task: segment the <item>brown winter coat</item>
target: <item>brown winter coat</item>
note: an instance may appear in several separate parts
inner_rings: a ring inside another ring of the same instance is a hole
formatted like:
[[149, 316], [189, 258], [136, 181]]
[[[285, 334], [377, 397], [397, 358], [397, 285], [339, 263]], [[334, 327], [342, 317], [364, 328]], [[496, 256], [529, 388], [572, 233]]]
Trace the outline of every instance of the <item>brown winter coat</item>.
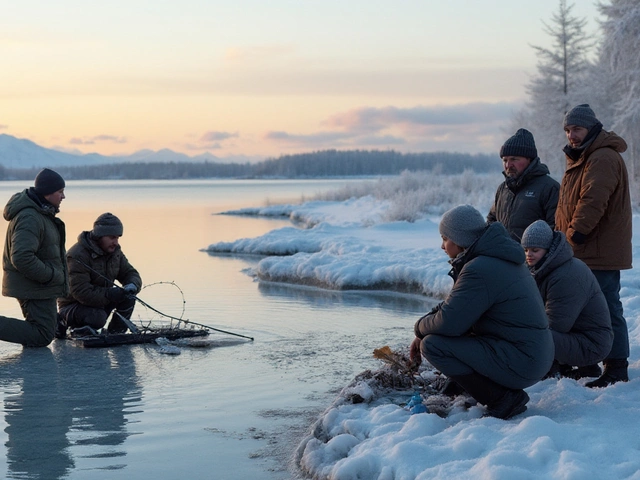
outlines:
[[[567, 167], [561, 183], [555, 221], [557, 229], [565, 234], [574, 251], [574, 256], [585, 262], [593, 270], [619, 270], [632, 268], [632, 215], [628, 175], [625, 163], [620, 154], [627, 149], [627, 143], [613, 132], [607, 132], [602, 130], [585, 150], [578, 160], [574, 161], [567, 155]], [[581, 245], [572, 241], [572, 235], [576, 231], [586, 236], [586, 241]]]

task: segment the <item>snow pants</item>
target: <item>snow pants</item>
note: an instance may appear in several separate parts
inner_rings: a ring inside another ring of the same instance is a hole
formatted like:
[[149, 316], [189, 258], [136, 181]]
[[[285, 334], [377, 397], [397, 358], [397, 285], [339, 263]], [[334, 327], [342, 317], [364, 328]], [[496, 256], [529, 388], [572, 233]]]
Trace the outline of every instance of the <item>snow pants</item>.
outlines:
[[[505, 387], [512, 389], [522, 389], [537, 383], [549, 370], [552, 364], [554, 355], [553, 342], [549, 339], [547, 351], [540, 351], [538, 357], [534, 359], [518, 352], [516, 348], [504, 340], [492, 339], [487, 339], [480, 336], [463, 336], [453, 337], [431, 334], [424, 337], [421, 342], [421, 353], [432, 365], [448, 377], [464, 376], [478, 373]], [[511, 365], [504, 353], [507, 349], [512, 359]], [[513, 359], [519, 359], [519, 363], [515, 365]]]
[[56, 298], [35, 300], [29, 299], [18, 299], [22, 311], [25, 318], [24, 320], [0, 316], [0, 340], [21, 344], [26, 347], [44, 347], [50, 344], [53, 339], [57, 320], [57, 315]]

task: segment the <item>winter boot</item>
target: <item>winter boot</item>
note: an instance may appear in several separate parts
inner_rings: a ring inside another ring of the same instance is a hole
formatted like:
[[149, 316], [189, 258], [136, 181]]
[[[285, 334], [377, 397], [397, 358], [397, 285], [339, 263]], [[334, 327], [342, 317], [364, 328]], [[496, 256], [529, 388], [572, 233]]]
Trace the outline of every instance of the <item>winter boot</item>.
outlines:
[[55, 338], [59, 339], [63, 339], [66, 338], [67, 334], [67, 325], [66, 321], [63, 316], [59, 313], [57, 313], [57, 318], [56, 325], [54, 333]]
[[464, 389], [456, 382], [448, 377], [442, 388], [440, 392], [441, 394], [453, 397], [466, 393]]
[[507, 388], [478, 373], [473, 373], [468, 375], [450, 377], [463, 388], [475, 399], [479, 402], [487, 406], [487, 415], [503, 419], [508, 419], [525, 411], [529, 397], [523, 389], [517, 390]]
[[564, 375], [565, 376], [577, 380], [587, 377], [600, 377], [602, 373], [601, 367], [597, 364], [592, 364], [594, 365], [589, 365], [575, 368]]
[[603, 361], [604, 367], [604, 373], [596, 380], [586, 383], [585, 386], [592, 388], [602, 388], [620, 382], [628, 382], [628, 374], [627, 370], [628, 366], [628, 361], [625, 359], [609, 359]]
[[543, 380], [549, 378], [553, 378], [558, 379], [562, 377], [569, 376], [571, 371], [572, 371], [572, 367], [569, 365], [560, 364], [555, 359], [549, 371], [542, 379]]

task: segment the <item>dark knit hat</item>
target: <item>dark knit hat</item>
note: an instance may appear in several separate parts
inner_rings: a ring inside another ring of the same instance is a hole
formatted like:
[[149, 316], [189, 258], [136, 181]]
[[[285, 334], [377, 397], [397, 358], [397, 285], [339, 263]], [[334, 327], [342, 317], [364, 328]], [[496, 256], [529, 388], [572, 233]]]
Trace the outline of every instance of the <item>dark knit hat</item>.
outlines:
[[58, 173], [48, 168], [43, 168], [37, 175], [34, 182], [34, 189], [36, 193], [42, 196], [46, 196], [65, 188], [65, 181]]
[[482, 234], [486, 226], [485, 220], [479, 211], [470, 205], [462, 205], [452, 208], [444, 214], [439, 225], [439, 231], [442, 236], [451, 240], [457, 245], [463, 248], [471, 246]]
[[500, 157], [502, 158], [506, 156], [515, 156], [533, 159], [537, 157], [538, 155], [533, 135], [527, 130], [522, 128], [517, 130], [517, 132], [505, 142], [500, 151]]
[[596, 117], [594, 112], [588, 104], [582, 104], [575, 107], [565, 114], [563, 126], [574, 125], [585, 128], [589, 130], [598, 123], [600, 123]]
[[537, 220], [527, 227], [522, 235], [521, 244], [524, 248], [538, 248], [549, 249], [553, 240], [553, 232], [549, 225], [543, 220]]
[[94, 237], [113, 236], [123, 236], [123, 224], [116, 216], [108, 212], [101, 215], [94, 221], [92, 233]]

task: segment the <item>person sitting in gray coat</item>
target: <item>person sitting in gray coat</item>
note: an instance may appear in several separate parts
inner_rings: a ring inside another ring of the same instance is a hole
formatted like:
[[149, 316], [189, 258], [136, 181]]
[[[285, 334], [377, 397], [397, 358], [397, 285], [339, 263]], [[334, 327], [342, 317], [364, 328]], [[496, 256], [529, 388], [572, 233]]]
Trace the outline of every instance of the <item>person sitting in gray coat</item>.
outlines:
[[525, 254], [520, 244], [512, 239], [503, 225], [497, 222], [487, 225], [481, 213], [470, 205], [460, 205], [443, 214], [439, 227], [443, 242], [442, 247], [450, 258], [453, 287], [446, 299], [436, 308], [416, 322], [414, 329], [416, 337], [410, 348], [410, 359], [419, 365], [422, 356], [480, 403], [487, 406], [487, 415], [507, 419], [525, 411], [529, 397], [523, 389], [536, 383], [548, 372], [553, 362], [554, 346], [543, 303], [534, 280], [525, 264]]
[[595, 276], [586, 264], [573, 256], [573, 251], [564, 234], [559, 231], [552, 231], [546, 222], [539, 220], [530, 225], [524, 232], [521, 243], [525, 250], [527, 263], [537, 284], [544, 303], [555, 346], [554, 364], [547, 377], [565, 376], [576, 379], [587, 377], [599, 377], [602, 372], [598, 364], [609, 354], [613, 341], [613, 334], [608, 306]]

